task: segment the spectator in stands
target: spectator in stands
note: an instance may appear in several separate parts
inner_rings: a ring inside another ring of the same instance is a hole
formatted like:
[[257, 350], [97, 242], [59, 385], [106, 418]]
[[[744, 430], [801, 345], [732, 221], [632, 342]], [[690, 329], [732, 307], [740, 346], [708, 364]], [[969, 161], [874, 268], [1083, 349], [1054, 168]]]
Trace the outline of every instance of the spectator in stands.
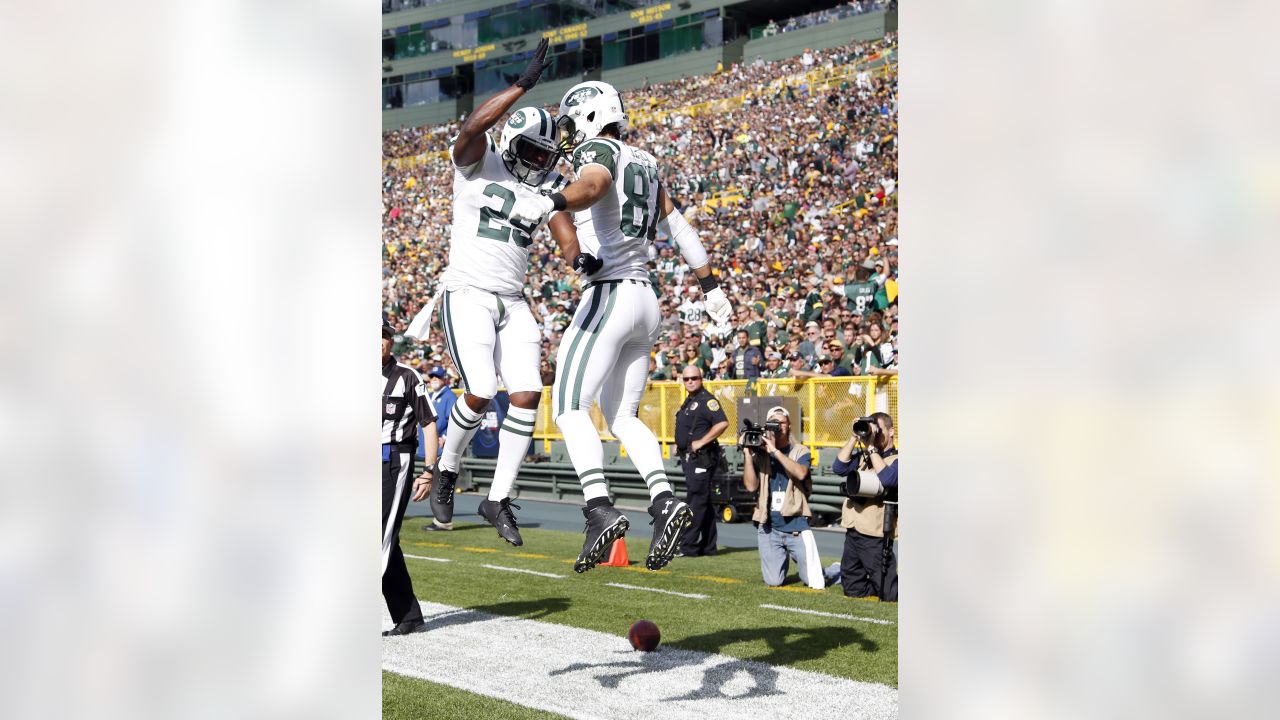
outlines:
[[757, 347], [752, 345], [749, 338], [749, 331], [745, 329], [739, 329], [736, 334], [736, 341], [737, 345], [732, 354], [731, 377], [735, 379], [752, 379], [760, 377], [763, 364], [761, 350]]

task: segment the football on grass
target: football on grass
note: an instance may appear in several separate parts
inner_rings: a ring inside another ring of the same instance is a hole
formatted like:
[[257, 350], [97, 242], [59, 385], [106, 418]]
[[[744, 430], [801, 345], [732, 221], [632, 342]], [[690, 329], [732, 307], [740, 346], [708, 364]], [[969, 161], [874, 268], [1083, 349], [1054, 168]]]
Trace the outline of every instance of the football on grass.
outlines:
[[660, 642], [660, 630], [653, 622], [646, 620], [639, 620], [630, 627], [627, 636], [633, 648], [645, 652], [654, 651]]

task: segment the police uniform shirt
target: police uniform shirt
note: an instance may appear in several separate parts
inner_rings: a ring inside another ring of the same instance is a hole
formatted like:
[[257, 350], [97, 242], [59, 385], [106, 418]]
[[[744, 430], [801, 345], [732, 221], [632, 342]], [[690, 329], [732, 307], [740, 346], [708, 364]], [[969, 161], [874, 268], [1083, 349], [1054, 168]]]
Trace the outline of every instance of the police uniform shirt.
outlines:
[[705, 387], [688, 396], [676, 414], [676, 440], [677, 452], [683, 453], [689, 450], [693, 441], [701, 438], [707, 434], [713, 425], [722, 422], [727, 422], [727, 418], [720, 404]]
[[394, 356], [389, 356], [382, 366], [383, 390], [382, 442], [385, 447], [390, 444], [417, 444], [417, 426], [427, 427], [437, 421], [428, 396], [427, 387], [420, 374], [408, 366], [398, 363]]

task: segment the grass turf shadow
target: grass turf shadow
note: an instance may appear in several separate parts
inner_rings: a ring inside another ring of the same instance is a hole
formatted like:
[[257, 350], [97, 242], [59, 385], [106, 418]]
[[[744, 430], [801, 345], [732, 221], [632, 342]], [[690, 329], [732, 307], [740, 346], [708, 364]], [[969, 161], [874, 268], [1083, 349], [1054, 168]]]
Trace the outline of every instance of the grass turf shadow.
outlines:
[[[643, 654], [637, 659], [603, 663], [575, 663], [552, 672], [553, 676], [576, 672], [606, 670], [591, 675], [602, 687], [617, 688], [623, 680], [642, 674], [696, 666], [706, 661], [705, 653], [717, 653], [727, 646], [742, 642], [763, 641], [770, 649], [766, 655], [749, 659], [735, 659], [705, 668], [700, 686], [684, 694], [663, 699], [667, 702], [704, 699], [761, 697], [780, 694], [776, 687], [778, 675], [775, 665], [788, 665], [803, 661], [820, 659], [833, 650], [849, 644], [857, 644], [864, 652], [874, 652], [879, 646], [856, 629], [845, 626], [832, 626], [817, 628], [780, 627], [731, 629], [682, 639], [664, 650]], [[739, 673], [746, 673], [752, 679], [752, 687], [745, 694], [729, 695], [723, 689]]]

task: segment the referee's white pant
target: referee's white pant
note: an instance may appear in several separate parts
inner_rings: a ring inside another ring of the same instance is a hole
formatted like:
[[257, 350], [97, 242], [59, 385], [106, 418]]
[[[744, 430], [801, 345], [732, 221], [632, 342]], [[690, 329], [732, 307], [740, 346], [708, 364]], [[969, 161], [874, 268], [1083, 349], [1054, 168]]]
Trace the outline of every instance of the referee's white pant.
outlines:
[[500, 296], [491, 292], [466, 286], [444, 291], [441, 309], [441, 320], [449, 353], [461, 376], [464, 390], [475, 397], [490, 399], [496, 394], [499, 374], [507, 392], [541, 391], [542, 386], [539, 369], [541, 357], [541, 336], [524, 296]]
[[647, 383], [650, 352], [659, 334], [660, 312], [658, 301], [648, 281], [632, 280], [607, 280], [589, 286], [582, 298], [572, 323], [563, 336], [558, 351], [555, 383], [552, 390], [553, 416], [558, 417], [571, 410], [589, 410], [598, 398], [606, 420], [611, 423], [616, 418], [636, 415]]

